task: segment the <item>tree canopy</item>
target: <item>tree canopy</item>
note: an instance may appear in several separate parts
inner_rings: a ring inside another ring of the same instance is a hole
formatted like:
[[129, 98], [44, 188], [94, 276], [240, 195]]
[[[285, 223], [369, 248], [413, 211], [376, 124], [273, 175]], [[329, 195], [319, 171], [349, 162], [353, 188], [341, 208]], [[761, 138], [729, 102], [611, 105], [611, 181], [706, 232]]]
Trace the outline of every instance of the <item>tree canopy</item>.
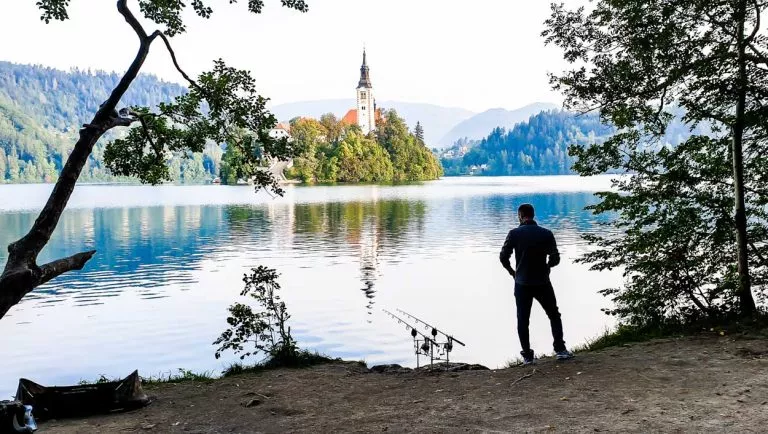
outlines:
[[[598, 0], [589, 11], [554, 4], [543, 35], [548, 43], [559, 46], [573, 68], [550, 78], [554, 88], [564, 93], [566, 107], [582, 112], [598, 111], [603, 121], [616, 127], [616, 133], [602, 143], [576, 144], [569, 151], [577, 159], [575, 169], [584, 176], [618, 169], [633, 174], [616, 180], [613, 191], [599, 193], [602, 201], [592, 209], [597, 213], [617, 213], [614, 229], [588, 238], [599, 248], [582, 258], [596, 269], [624, 268], [625, 286], [604, 290], [617, 304], [609, 311], [627, 321], [638, 324], [674, 319], [681, 320], [756, 312], [753, 291], [762, 299], [768, 271], [768, 226], [766, 222], [768, 151], [765, 97], [768, 93], [768, 40], [761, 29], [760, 18], [766, 7], [766, 1], [654, 0], [650, 1]], [[669, 147], [663, 139], [678, 107], [690, 128], [706, 125], [706, 132], [697, 131], [677, 147]]]

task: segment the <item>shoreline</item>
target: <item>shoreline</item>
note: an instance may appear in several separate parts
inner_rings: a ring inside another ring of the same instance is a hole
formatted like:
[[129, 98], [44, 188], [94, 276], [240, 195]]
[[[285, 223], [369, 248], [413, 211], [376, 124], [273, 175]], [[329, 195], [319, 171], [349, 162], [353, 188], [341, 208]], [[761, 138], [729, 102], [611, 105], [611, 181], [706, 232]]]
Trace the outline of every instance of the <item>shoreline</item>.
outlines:
[[[278, 181], [280, 184], [323, 185], [396, 185], [423, 182], [428, 182], [449, 179], [478, 179], [511, 178], [533, 178], [556, 177], [575, 177], [588, 179], [596, 176], [584, 177], [574, 173], [572, 174], [547, 174], [523, 175], [445, 175], [437, 179], [422, 181], [406, 181], [398, 183], [345, 183], [341, 182], [335, 183], [306, 183], [299, 180], [290, 179]], [[154, 186], [136, 181], [78, 181], [76, 186]], [[245, 186], [252, 184], [245, 183], [232, 185], [227, 185], [222, 183], [204, 182], [179, 183], [173, 182], [168, 182], [154, 185], [155, 186]], [[55, 182], [20, 183], [0, 181], [0, 185], [18, 186], [55, 185]], [[608, 174], [595, 175], [604, 177], [621, 175], [623, 174]]]
[[612, 431], [762, 431], [768, 406], [768, 340], [765, 336], [739, 334], [731, 336], [705, 335], [660, 339], [581, 353], [573, 360], [564, 362], [542, 359], [532, 367], [513, 367], [489, 371], [373, 373], [358, 362], [334, 362], [301, 369], [281, 369], [233, 375], [221, 379], [145, 385], [145, 391], [154, 400], [150, 406], [130, 412], [40, 423], [40, 432], [53, 433], [140, 431], [171, 432], [278, 432], [391, 431], [463, 432], [467, 430], [498, 431], [564, 431], [587, 432]]

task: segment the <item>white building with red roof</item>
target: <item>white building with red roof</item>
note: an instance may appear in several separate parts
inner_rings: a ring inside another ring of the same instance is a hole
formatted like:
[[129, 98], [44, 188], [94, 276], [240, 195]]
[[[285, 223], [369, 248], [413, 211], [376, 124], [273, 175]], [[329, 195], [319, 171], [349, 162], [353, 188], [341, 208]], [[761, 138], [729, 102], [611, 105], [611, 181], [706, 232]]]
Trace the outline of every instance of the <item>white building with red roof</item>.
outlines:
[[370, 71], [367, 62], [366, 53], [364, 49], [363, 54], [363, 62], [360, 71], [361, 71], [360, 78], [356, 91], [357, 97], [357, 105], [355, 109], [350, 109], [342, 119], [342, 122], [349, 124], [357, 124], [366, 135], [375, 130], [377, 122], [381, 118], [381, 113], [376, 107], [375, 99], [373, 95], [373, 89], [370, 78]]

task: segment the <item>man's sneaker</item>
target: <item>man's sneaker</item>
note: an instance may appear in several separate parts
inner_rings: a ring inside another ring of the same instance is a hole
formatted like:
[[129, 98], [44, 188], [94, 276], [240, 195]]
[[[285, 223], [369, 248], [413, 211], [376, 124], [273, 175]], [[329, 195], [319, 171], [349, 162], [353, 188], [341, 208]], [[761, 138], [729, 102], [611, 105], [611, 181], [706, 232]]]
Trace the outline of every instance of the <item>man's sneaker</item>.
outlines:
[[535, 363], [534, 352], [531, 350], [527, 351], [521, 351], [521, 353], [520, 353], [523, 358], [523, 365], [531, 365]]
[[575, 357], [574, 354], [567, 350], [564, 350], [556, 352], [556, 359], [559, 360], [566, 360], [571, 359]]

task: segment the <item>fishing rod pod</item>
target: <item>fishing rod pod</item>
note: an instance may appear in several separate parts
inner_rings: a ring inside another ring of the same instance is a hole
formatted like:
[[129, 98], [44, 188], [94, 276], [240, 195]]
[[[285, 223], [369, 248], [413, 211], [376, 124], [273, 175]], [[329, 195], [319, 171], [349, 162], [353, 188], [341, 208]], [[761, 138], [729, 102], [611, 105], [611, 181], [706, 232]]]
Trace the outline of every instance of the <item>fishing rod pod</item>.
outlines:
[[[386, 309], [381, 309], [389, 316], [398, 321], [398, 324], [405, 324], [406, 330], [409, 330], [414, 342], [414, 349], [417, 361], [417, 368], [420, 368], [420, 355], [430, 356], [430, 365], [432, 365], [437, 361], [444, 361], [448, 365], [450, 353], [454, 348], [453, 343], [455, 342], [465, 347], [465, 344], [454, 337], [443, 332], [433, 326], [400, 309], [396, 310], [417, 323], [423, 325], [425, 330], [431, 333], [430, 337], [420, 331], [414, 326]], [[438, 342], [438, 335], [442, 335], [446, 340], [443, 342]], [[437, 356], [435, 353], [437, 349]]]

